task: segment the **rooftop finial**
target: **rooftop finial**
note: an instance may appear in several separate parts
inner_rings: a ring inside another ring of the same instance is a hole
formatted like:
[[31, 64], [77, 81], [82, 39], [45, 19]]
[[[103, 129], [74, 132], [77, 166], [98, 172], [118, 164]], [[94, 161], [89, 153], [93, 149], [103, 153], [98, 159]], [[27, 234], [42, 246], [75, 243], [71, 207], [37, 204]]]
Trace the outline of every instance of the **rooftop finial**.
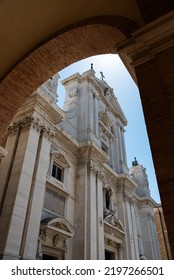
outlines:
[[102, 82], [105, 77], [103, 73], [103, 72], [100, 71], [101, 77]]
[[134, 157], [134, 161], [132, 161], [132, 166], [137, 166], [138, 165], [138, 161], [137, 161], [136, 157]]

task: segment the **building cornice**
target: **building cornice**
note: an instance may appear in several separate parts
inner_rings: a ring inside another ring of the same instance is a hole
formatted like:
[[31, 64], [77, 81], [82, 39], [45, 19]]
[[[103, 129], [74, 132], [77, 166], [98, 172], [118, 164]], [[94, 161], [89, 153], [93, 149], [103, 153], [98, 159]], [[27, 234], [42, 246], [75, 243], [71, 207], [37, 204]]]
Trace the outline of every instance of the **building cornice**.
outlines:
[[25, 113], [25, 116], [30, 116], [35, 112], [36, 112], [44, 119], [52, 125], [56, 124], [62, 121], [65, 117], [65, 113], [54, 103], [49, 101], [48, 97], [46, 96], [44, 96], [43, 92], [42, 94], [35, 92], [31, 97], [27, 99], [27, 100], [22, 106], [15, 116], [15, 121], [17, 121], [21, 118], [22, 118]]
[[80, 143], [79, 145], [78, 158], [84, 157], [86, 157], [87, 155], [88, 159], [92, 159], [97, 160], [97, 162], [101, 164], [101, 165], [109, 160], [109, 156], [100, 148], [93, 142], [91, 141], [86, 141], [88, 142]]
[[121, 43], [116, 46], [118, 53], [121, 56], [126, 54], [132, 61], [131, 66], [135, 67], [144, 63], [154, 58], [156, 54], [157, 54], [174, 45], [174, 11], [169, 13], [152, 22], [132, 33], [132, 37], [129, 39]]

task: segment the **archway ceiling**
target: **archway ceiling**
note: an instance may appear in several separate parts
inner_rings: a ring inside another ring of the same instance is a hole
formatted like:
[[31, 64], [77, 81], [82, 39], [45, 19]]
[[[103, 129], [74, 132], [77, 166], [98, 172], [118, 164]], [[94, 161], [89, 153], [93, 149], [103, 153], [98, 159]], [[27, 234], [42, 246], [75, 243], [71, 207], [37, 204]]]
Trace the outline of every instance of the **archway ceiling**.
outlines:
[[135, 22], [139, 26], [143, 26], [144, 22], [141, 16], [135, 0], [124, 0], [120, 1], [110, 0], [78, 0], [74, 1], [70, 0], [25, 0], [12, 0], [4, 1], [0, 1], [0, 27], [1, 25], [0, 34], [1, 41], [0, 54], [0, 78], [4, 74], [24, 56], [42, 42], [60, 30], [75, 23], [83, 20], [89, 18], [104, 15], [115, 15], [127, 18]]

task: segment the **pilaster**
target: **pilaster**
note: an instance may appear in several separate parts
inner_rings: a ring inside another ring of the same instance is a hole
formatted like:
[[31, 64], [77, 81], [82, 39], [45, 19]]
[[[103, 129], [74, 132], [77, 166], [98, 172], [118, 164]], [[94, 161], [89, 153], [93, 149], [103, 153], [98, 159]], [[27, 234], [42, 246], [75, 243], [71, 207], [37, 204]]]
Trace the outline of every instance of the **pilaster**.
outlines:
[[45, 125], [42, 120], [40, 120], [36, 114], [30, 117], [27, 117], [15, 123], [9, 127], [9, 133], [13, 135], [17, 135], [17, 138], [14, 156], [11, 157], [10, 172], [8, 172], [9, 178], [6, 182], [6, 190], [0, 219], [1, 225], [1, 244], [0, 248], [1, 250], [2, 258], [11, 259], [15, 259], [21, 258], [20, 253], [20, 249], [27, 212], [27, 209], [30, 195], [32, 180], [34, 173], [35, 164], [36, 156], [38, 149], [40, 135], [41, 131], [46, 134], [51, 136], [53, 132], [50, 128]]
[[80, 146], [79, 152], [78, 159], [76, 191], [77, 195], [76, 199], [75, 220], [75, 228], [76, 234], [74, 237], [74, 248], [79, 248], [78, 250], [74, 250], [74, 259], [104, 259], [104, 239], [103, 216], [103, 189], [102, 184], [103, 176], [101, 168], [103, 161], [105, 162], [108, 159], [103, 151], [97, 147], [94, 143], [89, 142]]
[[18, 125], [19, 125], [20, 130], [18, 138], [19, 137], [14, 158], [11, 167], [10, 177], [8, 181], [7, 180], [6, 192], [2, 210], [0, 219], [1, 225], [1, 231], [0, 229], [1, 237], [1, 253], [4, 257], [2, 258], [20, 258], [19, 252], [23, 229], [24, 225], [27, 206], [30, 189], [34, 167], [35, 161], [36, 153], [38, 146], [39, 134], [37, 130], [32, 126], [29, 130], [27, 126], [31, 126], [33, 119], [30, 118], [25, 121], [26, 126], [21, 127], [21, 122], [17, 124], [10, 128], [12, 134]]
[[156, 173], [158, 180], [158, 184], [161, 196], [169, 238], [172, 253], [174, 256], [174, 238], [173, 215], [170, 214], [174, 212], [174, 196], [173, 189], [174, 177], [173, 173], [174, 167], [174, 148], [173, 150], [174, 137], [174, 82], [174, 11], [171, 12], [148, 24], [132, 34], [132, 38], [125, 41], [117, 46], [118, 53], [122, 56], [126, 57], [131, 61], [132, 71], [136, 74], [137, 82], [139, 89], [150, 143]]
[[46, 176], [48, 171], [50, 154], [51, 140], [46, 131], [40, 135], [40, 136], [36, 158], [34, 170], [28, 203], [27, 212], [25, 223], [20, 250], [20, 254], [23, 259], [36, 259], [36, 252], [38, 244], [39, 233], [40, 227], [41, 214], [43, 206], [44, 197], [46, 185]]

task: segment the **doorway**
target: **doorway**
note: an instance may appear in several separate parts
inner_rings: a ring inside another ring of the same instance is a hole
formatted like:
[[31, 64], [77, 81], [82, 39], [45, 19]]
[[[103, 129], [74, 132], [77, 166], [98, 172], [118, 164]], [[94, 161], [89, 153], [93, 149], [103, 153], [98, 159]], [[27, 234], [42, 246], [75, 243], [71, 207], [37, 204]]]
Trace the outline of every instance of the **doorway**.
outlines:
[[113, 252], [106, 250], [105, 251], [105, 260], [115, 260], [115, 256], [114, 252]]

